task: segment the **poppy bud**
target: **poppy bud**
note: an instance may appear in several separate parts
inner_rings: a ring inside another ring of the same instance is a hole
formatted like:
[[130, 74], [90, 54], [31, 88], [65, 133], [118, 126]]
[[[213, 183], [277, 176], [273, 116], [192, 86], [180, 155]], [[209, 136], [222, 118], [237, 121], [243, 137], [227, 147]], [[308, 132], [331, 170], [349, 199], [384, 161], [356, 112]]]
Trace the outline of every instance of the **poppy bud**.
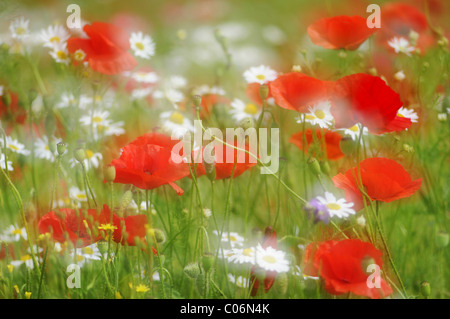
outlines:
[[321, 170], [325, 175], [329, 175], [330, 173], [330, 167], [328, 162], [326, 161], [322, 161], [321, 163], [320, 161], [320, 166]]
[[193, 97], [193, 101], [194, 105], [196, 108], [200, 108], [201, 103], [202, 99], [200, 95], [194, 95]]
[[84, 149], [80, 148], [77, 148], [74, 152], [74, 156], [77, 161], [81, 163], [85, 160], [85, 153]]
[[238, 123], [238, 126], [245, 130], [247, 130], [249, 128], [254, 128], [255, 126], [255, 122], [253, 118], [249, 117], [247, 118], [245, 118]]
[[153, 240], [154, 239], [157, 243], [161, 244], [164, 243], [166, 239], [163, 231], [159, 229], [158, 229], [151, 228], [147, 230], [147, 232]]
[[51, 151], [54, 155], [57, 150], [57, 145], [55, 141], [54, 140], [50, 140], [52, 141], [49, 141], [48, 146], [50, 151]]
[[3, 104], [7, 107], [9, 107], [11, 103], [11, 96], [9, 92], [2, 94], [2, 98]]
[[113, 182], [115, 179], [116, 175], [116, 171], [114, 166], [110, 166], [106, 167], [104, 172], [105, 180], [108, 182]]
[[267, 85], [263, 84], [261, 86], [260, 84], [259, 90], [259, 94], [261, 98], [263, 101], [267, 98], [269, 93], [269, 89]]
[[196, 279], [200, 273], [200, 269], [197, 263], [193, 263], [189, 264], [184, 267], [184, 271], [187, 276], [192, 279]]
[[208, 282], [206, 273], [204, 272], [202, 273], [200, 273], [196, 278], [196, 288], [198, 293], [203, 296], [204, 295], [205, 295], [208, 290], [209, 286], [209, 282]]
[[368, 72], [369, 74], [373, 76], [377, 76], [378, 74], [377, 69], [373, 67], [369, 69]]
[[214, 264], [215, 258], [214, 254], [209, 252], [205, 252], [202, 257], [202, 265], [205, 271], [208, 272], [212, 268]]
[[312, 157], [308, 159], [308, 165], [310, 169], [314, 175], [319, 175], [321, 172], [320, 164], [319, 163], [315, 157]]
[[66, 146], [64, 142], [60, 142], [56, 145], [57, 151], [60, 156], [64, 154], [66, 150]]
[[436, 245], [440, 248], [444, 248], [448, 245], [449, 241], [449, 234], [444, 232], [441, 232], [436, 235]]
[[133, 195], [131, 191], [129, 190], [127, 190], [122, 196], [120, 202], [120, 209], [126, 209], [128, 207], [132, 200]]
[[423, 281], [420, 285], [420, 291], [422, 295], [426, 298], [428, 298], [431, 294], [431, 287], [429, 282]]
[[350, 138], [342, 138], [340, 142], [340, 148], [343, 153], [347, 155], [352, 155], [356, 149], [356, 143]]
[[203, 163], [206, 175], [210, 181], [214, 181], [216, 177], [216, 174], [215, 163], [209, 163], [205, 161], [203, 161]]

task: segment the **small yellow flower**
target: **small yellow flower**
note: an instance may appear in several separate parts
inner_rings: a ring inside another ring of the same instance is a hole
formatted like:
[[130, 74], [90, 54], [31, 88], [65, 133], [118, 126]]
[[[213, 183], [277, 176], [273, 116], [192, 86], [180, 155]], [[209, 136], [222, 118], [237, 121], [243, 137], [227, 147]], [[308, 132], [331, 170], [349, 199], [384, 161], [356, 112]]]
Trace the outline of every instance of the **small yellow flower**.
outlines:
[[98, 227], [99, 230], [112, 231], [116, 230], [117, 228], [116, 226], [109, 224], [100, 224], [102, 225]]
[[136, 292], [141, 293], [145, 293], [151, 289], [147, 286], [142, 284], [140, 284], [135, 288], [136, 290]]
[[20, 294], [20, 291], [18, 285], [14, 285], [13, 287], [16, 293], [19, 294]]
[[25, 292], [25, 295], [26, 299], [30, 299], [31, 298], [31, 294], [33, 293], [29, 292]]
[[7, 267], [9, 272], [12, 273], [14, 269], [14, 266], [10, 264], [8, 264]]
[[122, 294], [121, 296], [120, 292], [117, 291], [115, 294], [115, 299], [123, 299]]

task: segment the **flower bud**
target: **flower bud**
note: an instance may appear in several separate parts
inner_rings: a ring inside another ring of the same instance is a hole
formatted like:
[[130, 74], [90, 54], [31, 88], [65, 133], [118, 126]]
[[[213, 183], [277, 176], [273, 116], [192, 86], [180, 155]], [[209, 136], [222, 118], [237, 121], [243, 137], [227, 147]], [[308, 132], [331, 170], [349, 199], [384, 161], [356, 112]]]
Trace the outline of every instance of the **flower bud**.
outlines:
[[200, 273], [200, 269], [197, 263], [190, 263], [184, 267], [184, 271], [187, 276], [192, 279], [196, 279]]
[[307, 162], [310, 169], [314, 175], [318, 175], [321, 174], [321, 170], [320, 165], [316, 158], [314, 157], [310, 157]]
[[205, 161], [203, 161], [203, 163], [206, 175], [210, 181], [214, 181], [216, 177], [216, 174], [215, 163], [209, 163]]
[[248, 117], [246, 118], [245, 118], [238, 123], [238, 127], [240, 127], [245, 130], [247, 130], [249, 128], [254, 128], [255, 126], [255, 122], [253, 118], [249, 117]]
[[261, 98], [263, 101], [267, 98], [269, 93], [269, 89], [267, 85], [266, 84], [262, 84], [261, 86], [260, 84], [259, 90], [259, 94]]
[[64, 142], [60, 142], [56, 145], [57, 153], [61, 156], [65, 153], [66, 149], [66, 146]]
[[208, 272], [212, 268], [214, 264], [215, 258], [214, 254], [209, 252], [205, 252], [202, 257], [202, 265], [205, 271]]
[[106, 181], [109, 182], [113, 182], [115, 180], [116, 174], [116, 170], [114, 166], [107, 166], [104, 171], [104, 176]]
[[85, 150], [81, 148], [77, 148], [74, 152], [74, 156], [77, 161], [81, 163], [85, 160]]
[[369, 69], [368, 72], [369, 74], [373, 76], [377, 76], [378, 74], [377, 69], [374, 67], [373, 67]]
[[194, 95], [193, 98], [193, 103], [195, 107], [199, 109], [201, 104], [202, 99], [200, 95]]
[[447, 246], [449, 242], [449, 234], [444, 232], [439, 232], [436, 236], [436, 243], [437, 247], [442, 248], [448, 247]]
[[420, 285], [420, 291], [422, 295], [426, 298], [428, 298], [431, 294], [431, 287], [429, 282], [423, 281]]
[[164, 243], [166, 239], [163, 231], [159, 229], [157, 229], [151, 228], [147, 230], [147, 232], [152, 239], [153, 240], [160, 244]]
[[196, 277], [196, 283], [195, 281], [197, 291], [201, 296], [205, 295], [209, 288], [209, 281], [208, 281], [206, 276], [207, 276], [205, 272], [201, 273]]
[[321, 170], [325, 175], [329, 175], [331, 170], [328, 161], [322, 161], [321, 163], [320, 161], [320, 166]]

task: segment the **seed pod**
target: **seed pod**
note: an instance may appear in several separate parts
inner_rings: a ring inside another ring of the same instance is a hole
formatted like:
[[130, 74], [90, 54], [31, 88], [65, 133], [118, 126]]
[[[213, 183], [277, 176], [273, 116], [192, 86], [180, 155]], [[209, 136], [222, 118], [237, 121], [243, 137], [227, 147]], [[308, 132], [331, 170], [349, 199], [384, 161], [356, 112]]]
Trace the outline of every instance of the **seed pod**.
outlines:
[[114, 166], [109, 166], [105, 168], [104, 175], [106, 181], [109, 182], [113, 182], [115, 180], [116, 174], [116, 170]]
[[322, 161], [321, 163], [320, 161], [320, 166], [321, 170], [325, 175], [329, 175], [330, 173], [330, 169], [331, 171], [328, 161]]
[[428, 298], [431, 294], [431, 287], [429, 282], [425, 281], [423, 281], [420, 285], [420, 291], [422, 295], [426, 298]]
[[206, 276], [207, 276], [205, 272], [203, 272], [198, 275], [196, 279], [196, 288], [198, 293], [203, 296], [206, 295], [209, 289], [209, 283]]
[[198, 264], [196, 263], [190, 263], [184, 267], [184, 271], [187, 276], [192, 279], [196, 279], [200, 273], [200, 269]]
[[66, 149], [66, 146], [64, 142], [60, 142], [56, 145], [57, 147], [57, 151], [60, 156], [61, 156], [65, 153]]
[[214, 254], [209, 252], [205, 252], [202, 257], [202, 265], [205, 271], [205, 272], [209, 272], [214, 265], [215, 258]]
[[308, 165], [310, 169], [314, 175], [319, 175], [321, 172], [320, 164], [319, 163], [315, 157], [312, 157], [308, 159]]
[[77, 161], [81, 163], [85, 160], [85, 150], [81, 148], [77, 148], [74, 152], [74, 156]]
[[151, 228], [147, 230], [148, 235], [159, 244], [161, 244], [165, 242], [166, 238], [164, 233], [162, 230], [153, 228]]

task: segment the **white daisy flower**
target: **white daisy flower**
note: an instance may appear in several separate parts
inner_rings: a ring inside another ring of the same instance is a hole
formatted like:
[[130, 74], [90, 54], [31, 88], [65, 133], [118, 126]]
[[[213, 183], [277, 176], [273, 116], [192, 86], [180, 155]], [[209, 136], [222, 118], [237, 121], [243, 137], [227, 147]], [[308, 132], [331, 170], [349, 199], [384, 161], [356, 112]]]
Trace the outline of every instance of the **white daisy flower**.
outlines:
[[54, 59], [57, 63], [63, 63], [67, 65], [68, 65], [71, 60], [70, 59], [69, 53], [67, 47], [67, 43], [59, 43], [54, 45], [52, 50], [49, 53]]
[[9, 225], [0, 235], [0, 241], [9, 242], [16, 242], [20, 240], [22, 238], [26, 240], [27, 240], [27, 236], [26, 229], [23, 227], [21, 228], [14, 225]]
[[[330, 111], [331, 105], [330, 101], [322, 101], [308, 108], [309, 112], [305, 114], [305, 121], [314, 125], [318, 125], [322, 128], [329, 128], [332, 124], [334, 119]], [[297, 123], [302, 123], [301, 117], [297, 121]]]
[[362, 227], [365, 227], [366, 225], [366, 220], [362, 214], [361, 216], [359, 216], [356, 220], [357, 224]]
[[407, 118], [409, 118], [413, 123], [417, 123], [419, 118], [418, 114], [412, 109], [409, 109], [402, 107], [398, 110], [397, 115], [397, 116]]
[[[92, 261], [93, 260], [101, 260], [101, 253], [97, 245], [98, 244], [94, 244], [80, 248], [76, 249], [76, 260], [78, 265], [82, 266], [88, 262]], [[73, 248], [69, 254], [68, 255], [73, 257], [74, 253], [74, 252]]]
[[[344, 130], [344, 134], [347, 135], [349, 135], [354, 141], [358, 140], [360, 135], [361, 129], [361, 124], [358, 123], [353, 126], [349, 128]], [[366, 135], [368, 135], [368, 128], [366, 127], [364, 127], [363, 132], [363, 136]]]
[[205, 218], [208, 218], [212, 216], [212, 212], [211, 209], [207, 208], [204, 208], [203, 210], [203, 214]]
[[87, 202], [87, 196], [85, 191], [81, 191], [79, 188], [74, 186], [69, 189], [69, 197], [73, 200], [77, 202]]
[[[47, 136], [43, 136], [42, 138], [38, 138], [34, 144], [35, 146], [35, 153], [36, 157], [43, 159], [45, 159], [49, 161], [54, 162], [56, 155], [50, 150], [49, 143]], [[62, 139], [56, 138], [53, 139], [56, 144], [62, 141]]]
[[131, 94], [131, 100], [136, 100], [143, 99], [150, 95], [153, 91], [153, 88], [149, 87], [145, 88], [134, 89]]
[[388, 41], [388, 45], [394, 49], [396, 53], [403, 53], [409, 56], [411, 55], [411, 54], [415, 49], [406, 38], [400, 37], [395, 37]]
[[29, 20], [25, 20], [25, 18], [24, 17], [20, 17], [11, 22], [9, 28], [11, 32], [12, 36], [12, 38], [21, 40], [24, 39], [30, 35], [29, 30]]
[[259, 243], [256, 249], [256, 264], [267, 271], [275, 271], [279, 273], [289, 271], [289, 261], [285, 258], [286, 254], [285, 252], [275, 249], [269, 246], [267, 248], [263, 248]]
[[59, 102], [54, 105], [58, 108], [63, 108], [71, 106], [76, 106], [78, 105], [78, 101], [72, 93], [68, 92], [64, 92], [61, 96]]
[[137, 71], [130, 74], [129, 75], [132, 79], [139, 83], [152, 84], [158, 82], [159, 78], [156, 72], [149, 72]]
[[443, 122], [446, 121], [447, 121], [447, 113], [438, 113], [437, 116], [438, 120]]
[[130, 42], [131, 48], [132, 49], [135, 56], [140, 57], [146, 59], [150, 59], [155, 53], [155, 44], [152, 39], [149, 35], [146, 35], [141, 32], [136, 32], [138, 33], [132, 33], [130, 38]]
[[[24, 155], [29, 155], [30, 153], [30, 151], [25, 149], [25, 146], [17, 141], [18, 140], [13, 139], [9, 136], [6, 136], [6, 147], [16, 153]], [[0, 144], [2, 148], [5, 147], [3, 138], [0, 138]]]
[[187, 79], [179, 75], [173, 75], [171, 76], [170, 76], [167, 82], [167, 86], [176, 89], [184, 88], [187, 84]]
[[255, 263], [255, 250], [257, 250], [253, 247], [249, 247], [247, 248], [233, 248], [229, 250], [227, 250], [225, 256], [229, 262], [237, 264], [249, 264], [254, 265]]
[[[27, 268], [32, 269], [34, 269], [34, 264], [32, 258], [32, 256], [28, 254], [21, 256], [19, 260], [14, 260], [9, 263], [15, 267], [18, 267], [22, 265], [23, 264], [25, 264]], [[42, 261], [38, 258], [37, 262], [38, 262]]]
[[331, 218], [335, 216], [339, 218], [345, 218], [355, 214], [355, 210], [351, 208], [355, 205], [351, 202], [347, 202], [344, 198], [337, 200], [335, 196], [331, 193], [325, 191], [325, 198], [320, 196], [316, 197], [319, 202], [327, 207]]
[[237, 287], [242, 288], [248, 288], [249, 286], [249, 279], [244, 277], [240, 276], [237, 277], [229, 273], [228, 276], [229, 281], [235, 284], [236, 284]]
[[194, 127], [191, 121], [188, 119], [181, 113], [177, 111], [167, 111], [169, 112], [164, 112], [160, 114], [161, 123], [162, 129], [173, 136], [177, 138], [182, 138], [186, 133], [190, 132], [194, 132]]
[[[221, 238], [221, 242], [229, 243], [232, 248], [238, 247], [242, 247], [244, 243], [244, 237], [240, 236], [238, 233], [234, 232], [223, 232]], [[219, 236], [219, 232], [216, 230], [212, 231], [215, 235]]]
[[109, 119], [108, 118], [110, 114], [110, 112], [109, 111], [95, 110], [92, 115], [86, 115], [81, 117], [79, 121], [84, 125], [88, 126], [93, 125], [94, 127], [95, 128], [103, 126], [109, 123]]
[[193, 95], [199, 95], [201, 96], [211, 94], [221, 95], [225, 95], [226, 93], [221, 87], [215, 86], [209, 87], [211, 86], [206, 85], [202, 85], [193, 89], [192, 94]]
[[[97, 169], [100, 165], [102, 161], [102, 154], [100, 153], [95, 153], [91, 150], [89, 149], [85, 149], [85, 158], [83, 162], [84, 166], [88, 169], [92, 167]], [[72, 158], [73, 159], [69, 160], [71, 167], [75, 167], [79, 163], [76, 159]]]
[[75, 61], [81, 62], [85, 60], [86, 56], [86, 53], [81, 49], [76, 50], [73, 54], [73, 57]]
[[121, 135], [125, 133], [125, 131], [123, 128], [124, 122], [120, 121], [119, 122], [111, 123], [104, 123], [106, 124], [101, 127], [101, 130], [99, 126], [97, 129], [100, 131], [100, 129], [105, 137], [106, 136], [110, 136], [114, 135], [117, 136]]
[[[14, 169], [12, 163], [13, 162], [8, 160], [4, 157], [6, 156], [2, 153], [0, 155], [0, 166], [4, 171], [7, 168], [8, 171], [13, 171]], [[5, 161], [6, 160], [6, 163]]]
[[69, 39], [70, 35], [66, 29], [61, 25], [52, 25], [45, 29], [42, 29], [40, 33], [40, 37], [42, 41], [44, 47], [47, 47], [52, 48], [56, 45], [58, 45], [65, 42]]
[[264, 84], [268, 82], [273, 81], [277, 78], [278, 75], [277, 72], [266, 66], [262, 65], [261, 65], [257, 67], [252, 67], [244, 72], [243, 75], [245, 79], [248, 83], [255, 83]]
[[256, 106], [255, 104], [251, 103], [245, 103], [241, 100], [236, 98], [231, 102], [231, 106], [230, 113], [233, 118], [236, 122], [240, 122], [244, 119], [249, 118], [258, 119], [258, 118], [261, 113], [261, 109]]

